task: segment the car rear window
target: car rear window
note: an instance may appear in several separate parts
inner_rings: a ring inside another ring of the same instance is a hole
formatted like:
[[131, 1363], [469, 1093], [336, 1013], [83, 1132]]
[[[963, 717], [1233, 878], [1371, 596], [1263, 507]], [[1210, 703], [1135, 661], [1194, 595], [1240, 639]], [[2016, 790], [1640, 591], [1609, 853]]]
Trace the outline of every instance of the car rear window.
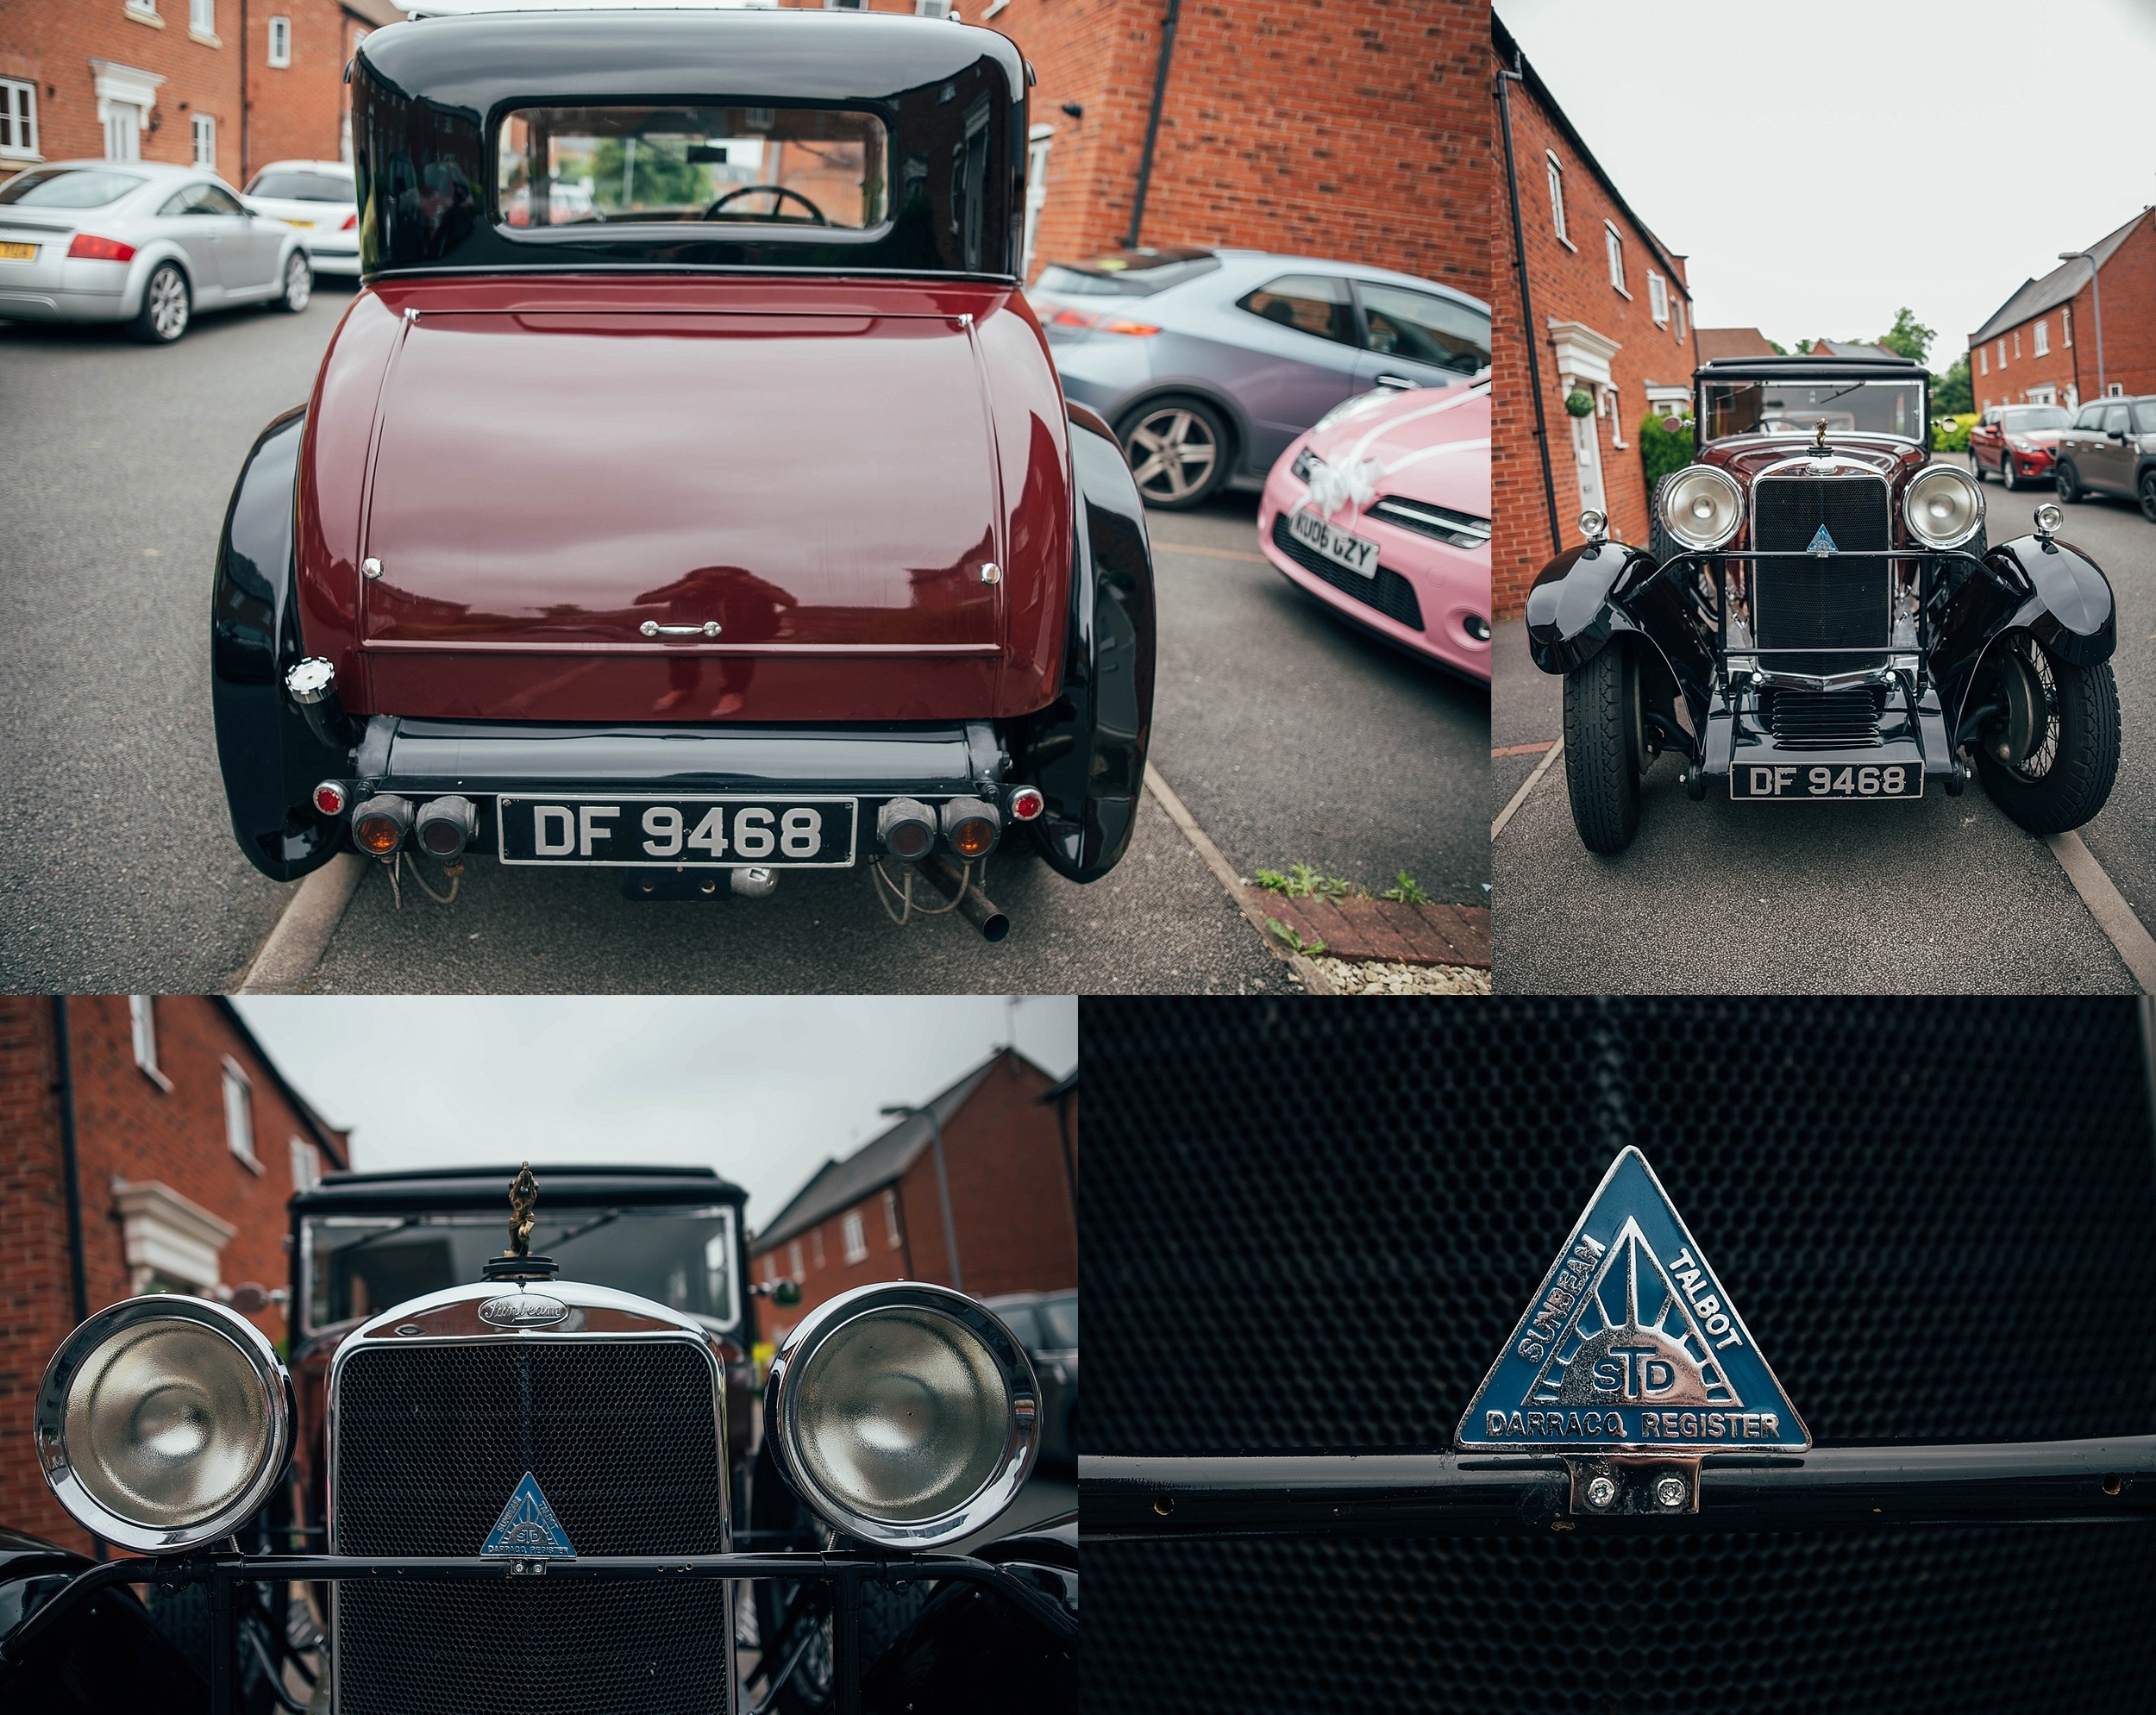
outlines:
[[498, 128], [495, 220], [510, 229], [678, 222], [860, 230], [881, 226], [888, 216], [888, 141], [882, 120], [867, 112], [799, 107], [689, 107], [611, 103], [574, 107], [533, 107], [512, 110]]
[[269, 199], [349, 203], [355, 200], [354, 181], [323, 173], [286, 170], [264, 172], [248, 187], [248, 194]]
[[99, 169], [49, 169], [22, 172], [0, 189], [0, 204], [85, 210], [110, 203], [147, 181], [138, 175]]
[[1221, 264], [1211, 252], [1188, 248], [1159, 250], [1126, 250], [1106, 253], [1081, 265], [1049, 265], [1036, 282], [1037, 290], [1062, 296], [1147, 296], [1218, 269]]
[[1042, 1347], [1042, 1332], [1035, 1305], [1030, 1302], [999, 1306], [995, 1312], [1022, 1346], [1031, 1350]]
[[1072, 1296], [1045, 1300], [1041, 1303], [1040, 1311], [1047, 1337], [1047, 1347], [1056, 1349], [1075, 1349], [1078, 1344], [1078, 1299]]
[[1351, 346], [1356, 342], [1353, 313], [1345, 282], [1328, 276], [1290, 275], [1279, 277], [1238, 300], [1239, 309], [1279, 325]]

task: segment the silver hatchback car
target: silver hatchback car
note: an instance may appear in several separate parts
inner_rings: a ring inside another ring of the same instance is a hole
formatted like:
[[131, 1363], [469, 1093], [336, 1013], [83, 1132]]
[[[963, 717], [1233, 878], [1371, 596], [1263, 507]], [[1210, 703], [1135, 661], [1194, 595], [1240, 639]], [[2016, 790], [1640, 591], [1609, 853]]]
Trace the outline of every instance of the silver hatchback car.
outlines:
[[1198, 505], [1224, 485], [1257, 489], [1288, 445], [1336, 405], [1373, 387], [1451, 385], [1490, 366], [1490, 308], [1480, 299], [1410, 274], [1329, 260], [1245, 250], [1181, 247], [1117, 251], [1081, 264], [1050, 265], [1026, 294], [1043, 325], [1067, 396], [1096, 411], [1115, 428], [1148, 504], [1174, 510]]
[[138, 338], [160, 345], [181, 338], [196, 310], [273, 303], [291, 312], [304, 310], [311, 293], [312, 272], [299, 232], [280, 222], [255, 215], [210, 169], [152, 162], [84, 160], [46, 164], [18, 172], [0, 188], [0, 317], [24, 320], [130, 323]]

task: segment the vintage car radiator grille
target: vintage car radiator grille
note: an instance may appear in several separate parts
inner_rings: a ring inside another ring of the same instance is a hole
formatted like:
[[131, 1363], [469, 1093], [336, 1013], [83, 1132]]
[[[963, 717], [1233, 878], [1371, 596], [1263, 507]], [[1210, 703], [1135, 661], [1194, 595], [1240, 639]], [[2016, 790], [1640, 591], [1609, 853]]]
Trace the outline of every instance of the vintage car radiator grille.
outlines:
[[[339, 1372], [334, 1457], [334, 1547], [342, 1554], [477, 1555], [523, 1474], [531, 1470], [578, 1555], [722, 1552], [725, 1480], [711, 1365], [685, 1342], [527, 1341], [473, 1345], [399, 1341], [354, 1354]], [[728, 1603], [722, 1582], [568, 1584], [535, 1579], [508, 1584], [342, 1585], [338, 1595], [335, 1646], [340, 1714], [589, 1715], [611, 1711], [717, 1715], [730, 1709]]]
[[1763, 721], [1782, 747], [1795, 749], [1834, 749], [1881, 745], [1879, 722], [1883, 706], [1882, 693], [1877, 687], [1864, 686], [1825, 692], [1773, 687], [1760, 693]]
[[1337, 589], [1404, 625], [1417, 630], [1426, 629], [1414, 588], [1403, 575], [1381, 563], [1375, 579], [1366, 579], [1339, 566], [1292, 535], [1284, 513], [1275, 516], [1272, 534], [1273, 543], [1300, 566]]
[[[1829, 558], [1762, 562], [1753, 572], [1753, 626], [1755, 640], [1762, 648], [1850, 648], [1887, 645], [1891, 640], [1890, 561], [1860, 551], [1891, 546], [1888, 491], [1883, 481], [1865, 478], [1763, 478], [1752, 485], [1756, 548], [1763, 551], [1802, 551], [1811, 547], [1824, 527], [1839, 551]], [[1874, 658], [1822, 654], [1783, 657], [1767, 664], [1784, 670], [1811, 673], [1856, 670], [1873, 663]]]
[[[1082, 1012], [1087, 1146], [1081, 1259], [1096, 1368], [1081, 1450], [1096, 1455], [1439, 1449], [1616, 1149], [1637, 1142], [1660, 1174], [1820, 1443], [2007, 1440], [2156, 1432], [2156, 1167], [2137, 1015], [2130, 1001], [1705, 998], [1609, 1002], [1502, 998], [1381, 1019], [1293, 1001], [1125, 1002]], [[2156, 1536], [2101, 1525], [1813, 1534], [1087, 1545], [1087, 1698], [1104, 1707], [1196, 1712], [1310, 1708], [1502, 1711], [1514, 1715], [1666, 1715], [1667, 1712], [2074, 1711], [2146, 1705]], [[2003, 1385], [1984, 1351], [2032, 1355], [2030, 1385]]]

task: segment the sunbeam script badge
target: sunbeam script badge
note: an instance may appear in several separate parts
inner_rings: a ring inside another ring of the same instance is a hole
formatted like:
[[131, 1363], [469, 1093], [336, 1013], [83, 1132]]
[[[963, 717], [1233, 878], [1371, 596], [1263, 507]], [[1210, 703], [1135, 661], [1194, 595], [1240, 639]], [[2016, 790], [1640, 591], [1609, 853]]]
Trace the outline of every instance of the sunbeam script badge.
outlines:
[[1811, 1445], [1808, 1430], [1655, 1174], [1637, 1148], [1627, 1147], [1614, 1161], [1459, 1425], [1455, 1443], [1462, 1450], [1550, 1453], [1651, 1453], [1691, 1460], [1715, 1451], [1802, 1451]]
[[541, 1492], [532, 1474], [528, 1471], [517, 1487], [480, 1551], [482, 1557], [545, 1558], [574, 1558], [576, 1554], [555, 1514]]

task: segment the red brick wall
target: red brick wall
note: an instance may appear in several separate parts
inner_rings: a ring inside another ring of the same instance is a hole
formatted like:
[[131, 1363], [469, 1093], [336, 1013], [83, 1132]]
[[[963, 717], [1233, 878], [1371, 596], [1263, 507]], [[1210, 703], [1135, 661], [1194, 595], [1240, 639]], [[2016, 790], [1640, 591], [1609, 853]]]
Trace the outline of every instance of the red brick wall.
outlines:
[[[281, 159], [342, 160], [342, 127], [348, 93], [342, 81], [343, 69], [364, 29], [331, 0], [249, 0], [249, 171]], [[274, 68], [268, 64], [269, 22], [279, 15], [291, 19], [291, 62], [288, 67]]]
[[[1072, 1287], [1077, 1281], [1077, 1232], [1054, 1105], [1039, 1100], [1051, 1083], [1037, 1067], [1007, 1055], [943, 1128], [945, 1162], [965, 1289], [975, 1296]], [[824, 1261], [818, 1266], [812, 1231], [798, 1234], [804, 1264], [802, 1306], [761, 1314], [768, 1340], [779, 1344], [808, 1310], [847, 1290], [868, 1282], [909, 1278], [951, 1284], [932, 1150], [924, 1150], [898, 1182], [902, 1247], [890, 1247], [880, 1190], [859, 1204], [869, 1255], [849, 1266], [844, 1257], [842, 1211], [820, 1224]], [[770, 1255], [780, 1276], [789, 1273], [788, 1240], [754, 1247], [754, 1278], [765, 1279], [764, 1255]]]
[[[1579, 541], [1580, 483], [1551, 322], [1583, 323], [1620, 346], [1608, 363], [1614, 391], [1614, 414], [1605, 395], [1594, 419], [1611, 533], [1637, 543], [1646, 540], [1648, 495], [1638, 443], [1638, 427], [1648, 410], [1646, 385], [1688, 386], [1695, 364], [1690, 305], [1684, 297], [1683, 258], [1660, 255], [1650, 235], [1627, 217], [1521, 82], [1509, 90], [1520, 211], [1561, 540], [1552, 547], [1520, 305], [1510, 204], [1499, 136], [1492, 202], [1494, 344], [1493, 429], [1493, 603], [1499, 614], [1519, 612], [1533, 578], [1558, 548]], [[1555, 152], [1562, 166], [1568, 247], [1555, 233], [1548, 185], [1546, 152]], [[1615, 222], [1624, 243], [1626, 298], [1611, 284], [1604, 239], [1605, 221]], [[1670, 276], [1670, 316], [1665, 326], [1651, 317], [1648, 270]]]
[[[289, 1137], [307, 1133], [265, 1065], [210, 999], [183, 995], [155, 1000], [159, 1066], [173, 1086], [163, 1092], [135, 1066], [126, 997], [73, 997], [67, 1002], [86, 1286], [91, 1311], [130, 1295], [122, 1227], [111, 1188], [113, 1180], [158, 1180], [239, 1229], [219, 1255], [222, 1283], [286, 1284], [285, 1201], [292, 1191]], [[31, 1452], [29, 1418], [47, 1358], [74, 1323], [51, 999], [0, 998], [0, 1256], [6, 1259], [9, 1293], [0, 1320], [0, 1523], [82, 1548], [89, 1540], [53, 1499]], [[251, 1079], [259, 1176], [231, 1153], [226, 1139], [222, 1062], [229, 1054]], [[282, 1311], [273, 1306], [253, 1319], [272, 1340], [282, 1343], [287, 1331]]]
[[[102, 59], [164, 78], [150, 116], [154, 128], [139, 137], [143, 160], [184, 163], [193, 160], [191, 116], [206, 112], [216, 120], [218, 172], [235, 185], [240, 178], [240, 0], [216, 0], [216, 46], [191, 34], [187, 0], [156, 0], [161, 28], [136, 20], [120, 0], [0, 0], [0, 75], [36, 82], [40, 152], [46, 160], [103, 157], [104, 148], [91, 59]], [[0, 177], [26, 163], [0, 159]]]
[[[1467, 0], [1182, 0], [1140, 235], [1145, 245], [1217, 244], [1313, 254], [1402, 270], [1487, 297], [1489, 274], [1488, 5]], [[962, 16], [1009, 35], [1036, 70], [1029, 120], [1054, 127], [1033, 268], [1121, 246], [1128, 234], [1158, 61], [1166, 0], [1012, 0], [988, 16], [986, 0], [963, 0]], [[910, 13], [912, 0], [873, 0], [869, 9]]]
[[[2068, 305], [2054, 307], [1984, 342], [1981, 357], [1973, 343], [1970, 348], [1971, 384], [1979, 410], [1995, 404], [2024, 402], [2030, 389], [2047, 383], [2056, 389], [2057, 403], [2065, 404], [2071, 386], [2083, 404], [2099, 397], [2095, 288], [2086, 284]], [[2156, 393], [2156, 210], [2148, 211], [2102, 268], [2103, 307], [2103, 379], [2130, 396]], [[2049, 354], [2040, 357], [2035, 351], [2035, 323], [2046, 322]], [[2071, 309], [2072, 347], [2066, 346], [2063, 310]], [[1999, 350], [2002, 339], [2006, 346], [2003, 366]]]

